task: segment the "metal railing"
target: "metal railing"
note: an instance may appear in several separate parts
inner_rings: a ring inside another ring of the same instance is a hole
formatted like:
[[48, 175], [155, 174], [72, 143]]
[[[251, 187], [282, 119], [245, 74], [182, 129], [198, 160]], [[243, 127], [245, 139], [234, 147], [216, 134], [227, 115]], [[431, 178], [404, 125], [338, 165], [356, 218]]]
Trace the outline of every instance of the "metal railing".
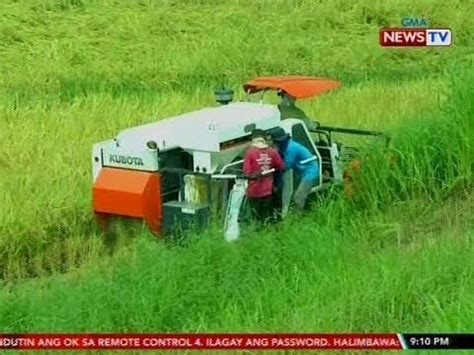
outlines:
[[227, 164], [223, 166], [220, 172], [220, 174], [223, 174], [226, 169], [232, 166], [240, 164], [243, 164], [244, 160], [241, 160], [237, 161]]
[[276, 171], [275, 169], [271, 169], [269, 170], [263, 171], [262, 173], [250, 176], [249, 176], [242, 174], [213, 174], [212, 173], [211, 178], [218, 179], [233, 179], [237, 180], [239, 179], [246, 180], [250, 180], [257, 179], [264, 176], [274, 173]]

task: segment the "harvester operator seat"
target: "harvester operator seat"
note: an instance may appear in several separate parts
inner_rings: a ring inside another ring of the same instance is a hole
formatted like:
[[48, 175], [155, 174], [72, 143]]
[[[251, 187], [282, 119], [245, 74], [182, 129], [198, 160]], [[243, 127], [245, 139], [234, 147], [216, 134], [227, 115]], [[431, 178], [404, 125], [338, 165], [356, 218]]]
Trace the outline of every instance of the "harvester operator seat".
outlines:
[[304, 122], [306, 126], [309, 131], [313, 131], [317, 129], [319, 125], [319, 123], [312, 120], [306, 115], [304, 111], [297, 107], [296, 107], [295, 103], [296, 99], [283, 91], [278, 91], [278, 96], [280, 96], [282, 100], [278, 105], [279, 110], [281, 115], [281, 120], [291, 118], [300, 119]]

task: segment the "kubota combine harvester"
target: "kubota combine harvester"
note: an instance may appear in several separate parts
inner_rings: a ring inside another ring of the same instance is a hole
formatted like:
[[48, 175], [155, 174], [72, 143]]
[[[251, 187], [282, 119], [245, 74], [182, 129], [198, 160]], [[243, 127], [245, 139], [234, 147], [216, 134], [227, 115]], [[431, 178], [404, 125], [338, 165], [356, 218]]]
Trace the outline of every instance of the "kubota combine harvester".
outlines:
[[[191, 226], [202, 228], [220, 211], [227, 211], [225, 218], [226, 235], [233, 234], [229, 229], [236, 226], [246, 184], [241, 171], [245, 152], [251, 142], [250, 135], [254, 129], [262, 129], [270, 133], [273, 128], [282, 127], [293, 139], [307, 147], [313, 154], [319, 165], [322, 175], [312, 191], [316, 193], [334, 184], [340, 185], [344, 184], [344, 172], [348, 164], [356, 158], [357, 148], [334, 138], [339, 135], [349, 135], [349, 142], [354, 142], [354, 137], [386, 137], [383, 133], [361, 130], [324, 126], [301, 117], [295, 118], [283, 106], [264, 103], [263, 97], [266, 92], [273, 91], [293, 100], [311, 98], [341, 87], [340, 83], [332, 80], [300, 76], [262, 77], [250, 81], [243, 86], [248, 98], [245, 102], [233, 102], [233, 91], [223, 89], [215, 93], [219, 106], [207, 108], [124, 130], [113, 139], [94, 144], [92, 154], [93, 186], [93, 208], [100, 222], [106, 226], [111, 217], [120, 216], [143, 219], [154, 234], [164, 236]], [[292, 171], [284, 173], [283, 216], [287, 213], [295, 183]], [[259, 101], [252, 100], [256, 95], [261, 96]]]

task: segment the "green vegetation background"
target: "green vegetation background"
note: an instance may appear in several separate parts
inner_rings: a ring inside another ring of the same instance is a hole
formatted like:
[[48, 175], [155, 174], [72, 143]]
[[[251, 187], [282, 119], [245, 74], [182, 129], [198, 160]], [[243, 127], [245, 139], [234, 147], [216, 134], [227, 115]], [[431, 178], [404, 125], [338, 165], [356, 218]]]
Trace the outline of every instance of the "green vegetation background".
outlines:
[[[0, 212], [0, 330], [5, 332], [54, 331], [474, 331], [473, 238], [472, 205], [474, 86], [474, 5], [472, 1], [348, 1], [179, 1], [7, 0], [0, 3]], [[375, 151], [357, 184], [359, 193], [353, 202], [335, 197], [302, 218], [291, 219], [258, 235], [248, 233], [239, 245], [226, 245], [218, 229], [213, 229], [186, 248], [176, 248], [154, 240], [142, 227], [124, 231], [112, 256], [92, 218], [90, 155], [92, 143], [113, 137], [121, 129], [214, 104], [211, 90], [223, 82], [236, 88], [256, 75], [297, 74], [327, 76], [343, 81], [343, 90], [300, 105], [312, 116], [326, 124], [386, 130], [394, 135], [395, 168]], [[378, 47], [378, 30], [386, 26], [400, 26], [402, 17], [427, 17], [430, 27], [451, 27], [455, 42], [451, 48], [397, 50]]]

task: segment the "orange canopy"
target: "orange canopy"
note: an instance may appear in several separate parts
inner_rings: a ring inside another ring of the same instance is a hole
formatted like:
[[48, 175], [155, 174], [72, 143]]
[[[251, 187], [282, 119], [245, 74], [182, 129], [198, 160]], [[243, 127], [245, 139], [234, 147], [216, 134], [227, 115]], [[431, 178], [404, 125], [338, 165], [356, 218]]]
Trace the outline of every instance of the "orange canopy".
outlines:
[[336, 89], [342, 86], [340, 82], [328, 79], [308, 76], [275, 76], [271, 77], [258, 77], [246, 83], [243, 87], [246, 92], [253, 93], [263, 90], [267, 90], [271, 89], [276, 90], [281, 90], [298, 99], [310, 98], [321, 94], [328, 91]]

